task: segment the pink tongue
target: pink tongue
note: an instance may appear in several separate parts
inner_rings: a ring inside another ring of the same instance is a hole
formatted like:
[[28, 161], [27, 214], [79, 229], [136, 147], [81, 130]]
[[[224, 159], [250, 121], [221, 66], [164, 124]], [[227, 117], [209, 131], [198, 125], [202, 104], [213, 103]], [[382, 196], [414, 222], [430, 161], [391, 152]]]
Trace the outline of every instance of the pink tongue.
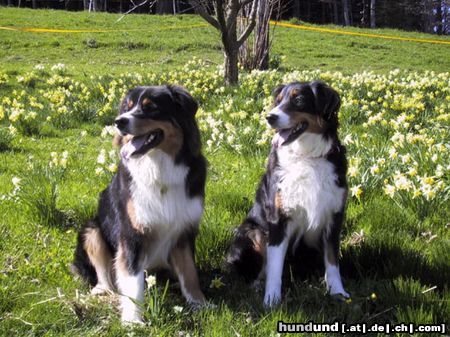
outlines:
[[145, 135], [144, 137], [134, 137], [131, 141], [127, 143], [121, 148], [120, 153], [122, 158], [128, 160], [131, 156], [132, 154], [138, 150], [145, 144], [146, 139]]
[[289, 129], [287, 130], [281, 130], [276, 133], [272, 141], [272, 146], [277, 147], [281, 146], [287, 139], [288, 138], [290, 134], [290, 130]]

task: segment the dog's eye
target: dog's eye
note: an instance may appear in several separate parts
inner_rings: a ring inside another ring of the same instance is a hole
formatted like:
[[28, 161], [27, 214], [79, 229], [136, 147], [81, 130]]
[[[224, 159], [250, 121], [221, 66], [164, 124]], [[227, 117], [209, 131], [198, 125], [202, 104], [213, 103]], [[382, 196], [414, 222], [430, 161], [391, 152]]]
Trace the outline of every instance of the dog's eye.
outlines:
[[148, 98], [145, 98], [142, 102], [141, 104], [142, 108], [143, 111], [148, 114], [154, 113], [157, 109], [157, 105], [154, 102], [154, 101]]
[[130, 99], [128, 99], [126, 103], [126, 111], [128, 111], [132, 109], [134, 105], [134, 101]]

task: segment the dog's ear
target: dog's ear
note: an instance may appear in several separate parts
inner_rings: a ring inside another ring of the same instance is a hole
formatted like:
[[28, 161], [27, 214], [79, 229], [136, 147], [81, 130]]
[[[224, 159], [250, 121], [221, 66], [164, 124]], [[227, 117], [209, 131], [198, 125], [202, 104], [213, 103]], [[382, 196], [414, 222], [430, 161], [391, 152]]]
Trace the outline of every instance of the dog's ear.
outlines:
[[277, 104], [279, 99], [278, 99], [280, 94], [282, 91], [286, 86], [285, 84], [279, 84], [272, 92], [272, 96], [274, 100], [274, 104]]
[[168, 86], [168, 87], [172, 94], [175, 100], [180, 106], [181, 108], [191, 115], [194, 116], [197, 111], [198, 107], [198, 105], [196, 101], [189, 93], [186, 89], [180, 86], [174, 85], [170, 86]]
[[337, 119], [337, 114], [340, 107], [340, 102], [341, 102], [339, 94], [333, 89], [322, 81], [315, 81], [311, 83], [311, 89], [314, 95], [315, 99], [315, 103], [316, 111], [327, 121], [333, 119]]

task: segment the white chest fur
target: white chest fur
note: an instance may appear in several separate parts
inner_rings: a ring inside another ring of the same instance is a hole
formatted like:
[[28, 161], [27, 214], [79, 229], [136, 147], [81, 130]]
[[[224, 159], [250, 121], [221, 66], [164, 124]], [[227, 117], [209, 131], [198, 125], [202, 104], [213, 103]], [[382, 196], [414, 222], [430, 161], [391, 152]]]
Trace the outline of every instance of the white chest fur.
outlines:
[[331, 147], [331, 142], [323, 140], [321, 135], [306, 133], [293, 143], [279, 148], [277, 153], [280, 167], [280, 180], [278, 186], [283, 211], [291, 218], [292, 231], [304, 235], [307, 240], [309, 236], [313, 240], [315, 236], [320, 233], [323, 228], [331, 223], [333, 214], [342, 208], [344, 200], [345, 189], [337, 186], [336, 182], [337, 178], [334, 170], [334, 166], [323, 157]]
[[165, 229], [170, 232], [176, 231], [180, 231], [188, 226], [197, 224], [200, 220], [203, 209], [203, 200], [199, 197], [192, 198], [187, 195], [185, 180], [188, 173], [188, 168], [183, 165], [176, 165], [171, 157], [163, 151], [157, 150], [153, 150], [148, 154], [137, 159], [130, 159], [126, 164], [132, 178], [130, 190], [136, 215], [136, 221], [150, 231], [153, 227], [157, 226], [159, 232]]

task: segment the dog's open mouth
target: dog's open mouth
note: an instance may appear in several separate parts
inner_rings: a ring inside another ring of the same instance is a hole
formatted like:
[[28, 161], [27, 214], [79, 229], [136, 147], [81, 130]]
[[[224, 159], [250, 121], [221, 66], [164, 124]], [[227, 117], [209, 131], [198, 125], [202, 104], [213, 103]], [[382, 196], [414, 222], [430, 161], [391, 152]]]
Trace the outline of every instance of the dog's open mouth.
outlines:
[[289, 129], [285, 129], [279, 130], [279, 135], [282, 141], [281, 145], [286, 145], [290, 143], [296, 139], [307, 129], [309, 125], [307, 121], [303, 121], [299, 123], [294, 127]]
[[164, 132], [160, 129], [156, 129], [148, 134], [140, 136], [135, 136], [127, 143], [121, 148], [120, 154], [123, 159], [129, 159], [132, 157], [143, 155], [153, 148], [160, 144], [164, 137]]

